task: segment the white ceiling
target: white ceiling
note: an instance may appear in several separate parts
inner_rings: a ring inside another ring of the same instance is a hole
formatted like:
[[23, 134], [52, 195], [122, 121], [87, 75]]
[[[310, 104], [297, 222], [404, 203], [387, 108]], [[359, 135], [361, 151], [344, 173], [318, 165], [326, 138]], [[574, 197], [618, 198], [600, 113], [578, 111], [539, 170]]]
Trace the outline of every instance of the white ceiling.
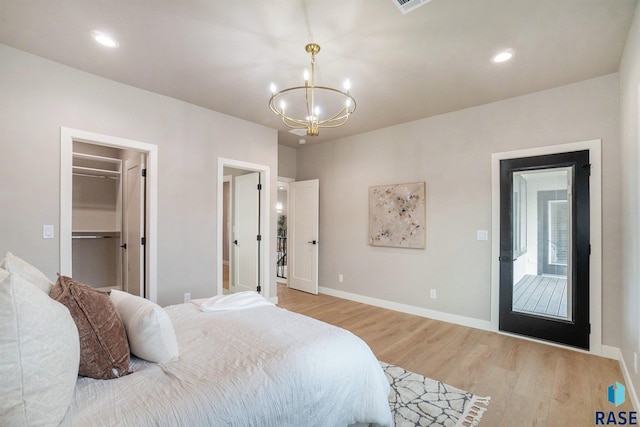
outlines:
[[[278, 142], [297, 148], [299, 137], [288, 133], [268, 107], [269, 85], [273, 80], [280, 88], [302, 84], [302, 71], [309, 66], [309, 57], [303, 46], [312, 40], [323, 47], [316, 60], [317, 84], [340, 87], [344, 78], [350, 79], [358, 110], [342, 128], [321, 130], [319, 137], [306, 137], [308, 145], [580, 81], [616, 72], [638, 0], [434, 0], [404, 15], [391, 0], [120, 0], [98, 1], [76, 0], [0, 0], [0, 43], [130, 85], [172, 97], [280, 130]], [[90, 36], [95, 29], [113, 34], [121, 46], [112, 51], [96, 44]], [[505, 47], [517, 51], [513, 61], [493, 65], [489, 58]]]

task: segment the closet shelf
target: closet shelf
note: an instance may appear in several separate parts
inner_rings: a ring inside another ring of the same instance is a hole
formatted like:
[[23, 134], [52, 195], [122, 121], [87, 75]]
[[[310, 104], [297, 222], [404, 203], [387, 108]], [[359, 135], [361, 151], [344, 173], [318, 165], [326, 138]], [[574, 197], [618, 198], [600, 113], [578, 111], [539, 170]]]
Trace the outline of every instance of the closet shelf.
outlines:
[[73, 175], [82, 175], [98, 177], [109, 177], [120, 178], [120, 171], [116, 171], [104, 169], [86, 167], [78, 166], [73, 166]]
[[73, 174], [86, 176], [107, 177], [119, 178], [121, 175], [122, 163], [121, 159], [75, 152], [73, 154]]
[[72, 230], [72, 238], [103, 238], [120, 237], [121, 233], [119, 230]]

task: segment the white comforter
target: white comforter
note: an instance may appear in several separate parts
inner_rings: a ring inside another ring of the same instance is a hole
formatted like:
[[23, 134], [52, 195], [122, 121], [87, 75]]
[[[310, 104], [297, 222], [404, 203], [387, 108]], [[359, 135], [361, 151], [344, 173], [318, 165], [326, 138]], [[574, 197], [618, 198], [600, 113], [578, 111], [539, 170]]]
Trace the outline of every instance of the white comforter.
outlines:
[[96, 380], [79, 377], [73, 402], [63, 424], [78, 426], [209, 426], [337, 427], [358, 423], [391, 426], [392, 420], [387, 400], [389, 385], [377, 360], [364, 342], [349, 332], [316, 320], [272, 306], [224, 312], [201, 312], [195, 304], [184, 304], [166, 308], [174, 324], [180, 350], [180, 361], [163, 364], [156, 364], [139, 361], [132, 361], [134, 373], [115, 380]]

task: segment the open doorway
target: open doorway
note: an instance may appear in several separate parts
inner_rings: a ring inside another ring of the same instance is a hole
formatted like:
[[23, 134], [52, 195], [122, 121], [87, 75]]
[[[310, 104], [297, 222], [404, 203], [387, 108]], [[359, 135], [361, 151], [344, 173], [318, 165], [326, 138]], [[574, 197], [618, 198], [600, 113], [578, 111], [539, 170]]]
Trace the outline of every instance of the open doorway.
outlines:
[[139, 296], [145, 297], [145, 274], [146, 254], [144, 250], [146, 235], [146, 154], [136, 151], [74, 141], [73, 145], [72, 186], [72, 278], [95, 288], [106, 290], [117, 289]]
[[218, 235], [222, 237], [218, 240], [217, 259], [218, 270], [217, 287], [217, 295], [251, 290], [269, 296], [269, 278], [270, 274], [269, 253], [271, 241], [269, 237], [270, 219], [270, 194], [269, 190], [270, 170], [268, 166], [233, 160], [220, 158], [218, 165]]
[[61, 128], [61, 206], [60, 229], [60, 272], [95, 288], [120, 289], [156, 301], [157, 297], [156, 280], [156, 263], [157, 249], [155, 241], [157, 209], [157, 146], [129, 140], [72, 129]]
[[276, 280], [278, 284], [288, 285], [288, 256], [287, 252], [288, 218], [288, 183], [295, 181], [292, 178], [278, 177], [277, 186], [277, 200], [276, 204], [277, 226], [276, 249]]

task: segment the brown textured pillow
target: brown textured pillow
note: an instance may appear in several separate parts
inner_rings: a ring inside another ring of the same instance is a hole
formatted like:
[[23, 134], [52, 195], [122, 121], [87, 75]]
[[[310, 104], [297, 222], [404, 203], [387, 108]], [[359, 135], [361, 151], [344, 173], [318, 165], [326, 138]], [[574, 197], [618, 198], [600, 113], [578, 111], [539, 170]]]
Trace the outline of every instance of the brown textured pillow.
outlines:
[[80, 342], [80, 352], [79, 375], [100, 379], [111, 379], [126, 375], [129, 369], [130, 353], [126, 334], [123, 323], [108, 294], [94, 289], [65, 276], [59, 276], [56, 285], [51, 289], [50, 296], [67, 307], [78, 329]]

